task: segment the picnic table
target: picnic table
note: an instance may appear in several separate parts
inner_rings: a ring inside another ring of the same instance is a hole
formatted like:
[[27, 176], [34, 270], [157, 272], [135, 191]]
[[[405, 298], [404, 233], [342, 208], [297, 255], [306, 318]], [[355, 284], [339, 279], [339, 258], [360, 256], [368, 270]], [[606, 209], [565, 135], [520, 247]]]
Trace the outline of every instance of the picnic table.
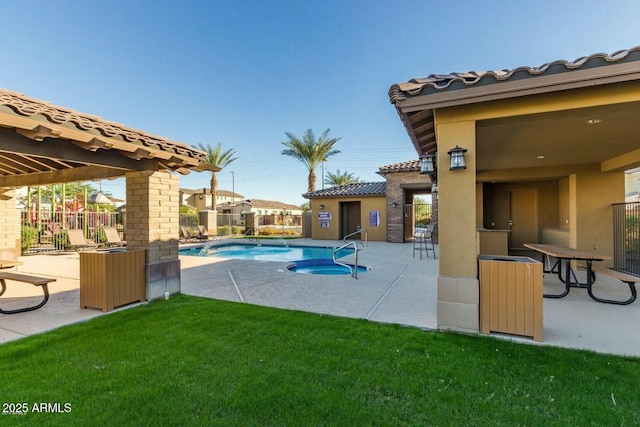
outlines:
[[[542, 254], [543, 269], [544, 273], [556, 273], [559, 279], [565, 286], [565, 290], [559, 294], [543, 294], [547, 298], [563, 298], [569, 294], [571, 288], [581, 288], [586, 289], [589, 296], [597, 302], [624, 305], [632, 303], [636, 298], [635, 282], [628, 280], [621, 280], [629, 285], [631, 292], [631, 296], [629, 299], [622, 301], [606, 299], [595, 296], [592, 289], [596, 279], [595, 270], [593, 266], [594, 261], [611, 260], [610, 256], [575, 249], [553, 244], [524, 244], [525, 247], [533, 250]], [[586, 282], [579, 281], [571, 264], [574, 261], [581, 261], [585, 263], [586, 267]], [[620, 273], [613, 270], [610, 276], [620, 278]], [[555, 258], [555, 263], [551, 266], [550, 258]], [[604, 269], [597, 268], [598, 271], [607, 274]]]
[[14, 267], [22, 264], [22, 262], [14, 260], [4, 260], [0, 259], [0, 269], [5, 269]]
[[[12, 314], [25, 312], [35, 310], [45, 305], [49, 298], [48, 284], [57, 280], [55, 279], [35, 276], [12, 272], [4, 272], [0, 271], [0, 297], [6, 292], [7, 286], [6, 280], [17, 282], [25, 283], [40, 287], [43, 292], [43, 300], [39, 303], [35, 305], [16, 309], [9, 310], [0, 308], [0, 313], [5, 314]], [[19, 261], [11, 260], [0, 260], [0, 270], [11, 268], [23, 264]]]

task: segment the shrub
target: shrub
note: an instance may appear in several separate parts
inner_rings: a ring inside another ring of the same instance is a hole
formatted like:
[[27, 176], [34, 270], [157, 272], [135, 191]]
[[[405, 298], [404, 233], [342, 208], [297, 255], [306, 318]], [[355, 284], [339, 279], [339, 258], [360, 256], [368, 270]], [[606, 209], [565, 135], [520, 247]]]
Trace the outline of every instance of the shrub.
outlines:
[[29, 252], [34, 240], [38, 234], [36, 228], [29, 226], [21, 226], [21, 254], [25, 254], [25, 253]]

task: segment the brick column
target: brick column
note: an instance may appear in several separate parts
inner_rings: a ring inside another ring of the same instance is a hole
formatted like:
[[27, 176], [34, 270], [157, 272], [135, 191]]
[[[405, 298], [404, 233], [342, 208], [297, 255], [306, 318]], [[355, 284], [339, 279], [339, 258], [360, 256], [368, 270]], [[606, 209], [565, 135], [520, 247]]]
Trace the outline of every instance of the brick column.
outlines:
[[217, 211], [209, 210], [201, 210], [199, 213], [199, 218], [200, 224], [205, 226], [211, 236], [217, 236]]
[[19, 212], [16, 208], [15, 201], [15, 190], [8, 188], [0, 188], [0, 258], [5, 259], [12, 259], [16, 257], [20, 254], [20, 216]]
[[148, 300], [164, 297], [165, 292], [175, 293], [180, 291], [180, 262], [178, 256], [179, 218], [179, 177], [164, 171], [143, 171], [126, 173], [126, 214], [127, 218], [126, 225], [127, 247], [131, 249], [146, 249], [146, 296]]
[[[403, 208], [404, 204], [411, 203], [411, 200], [406, 200], [406, 189], [422, 189], [427, 190], [431, 184], [430, 178], [426, 175], [422, 175], [417, 171], [404, 171], [385, 174], [386, 184], [386, 194], [387, 242], [398, 243], [405, 243], [405, 220]], [[432, 214], [432, 220], [437, 221], [437, 212], [434, 217]], [[397, 208], [392, 208], [395, 202]], [[432, 202], [432, 208], [436, 203]]]

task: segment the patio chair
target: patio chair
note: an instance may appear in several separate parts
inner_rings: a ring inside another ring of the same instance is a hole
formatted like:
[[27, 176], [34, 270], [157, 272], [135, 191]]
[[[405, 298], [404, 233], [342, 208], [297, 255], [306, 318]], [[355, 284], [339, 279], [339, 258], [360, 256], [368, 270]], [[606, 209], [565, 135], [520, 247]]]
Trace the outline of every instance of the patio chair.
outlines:
[[91, 240], [85, 238], [83, 229], [67, 229], [67, 234], [69, 245], [76, 251], [91, 249], [97, 249], [98, 245]]
[[429, 250], [433, 251], [434, 259], [437, 259], [435, 250], [434, 237], [433, 235], [437, 226], [436, 222], [429, 223], [425, 232], [424, 233], [424, 239], [426, 254], [428, 258]]
[[121, 240], [118, 232], [115, 227], [103, 227], [105, 237], [107, 246], [112, 247], [122, 247], [126, 245], [126, 242]]
[[426, 230], [417, 232], [414, 236], [413, 243], [413, 256], [415, 259], [415, 252], [418, 251], [421, 259], [422, 259], [422, 251], [425, 251], [426, 257], [429, 258], [429, 251], [432, 251], [434, 255], [434, 259], [436, 258], [435, 247], [433, 236], [434, 231], [437, 226], [437, 223], [433, 222], [428, 224]]

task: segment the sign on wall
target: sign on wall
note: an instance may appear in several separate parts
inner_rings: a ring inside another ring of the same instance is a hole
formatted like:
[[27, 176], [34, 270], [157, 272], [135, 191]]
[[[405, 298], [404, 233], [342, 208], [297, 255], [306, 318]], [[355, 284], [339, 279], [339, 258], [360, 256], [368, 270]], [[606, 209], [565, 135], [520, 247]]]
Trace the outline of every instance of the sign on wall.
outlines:
[[332, 219], [330, 211], [319, 211], [318, 214], [318, 219], [322, 221], [323, 220], [324, 220], [328, 221]]
[[374, 227], [380, 226], [380, 211], [376, 210], [369, 212], [369, 226], [376, 226]]

